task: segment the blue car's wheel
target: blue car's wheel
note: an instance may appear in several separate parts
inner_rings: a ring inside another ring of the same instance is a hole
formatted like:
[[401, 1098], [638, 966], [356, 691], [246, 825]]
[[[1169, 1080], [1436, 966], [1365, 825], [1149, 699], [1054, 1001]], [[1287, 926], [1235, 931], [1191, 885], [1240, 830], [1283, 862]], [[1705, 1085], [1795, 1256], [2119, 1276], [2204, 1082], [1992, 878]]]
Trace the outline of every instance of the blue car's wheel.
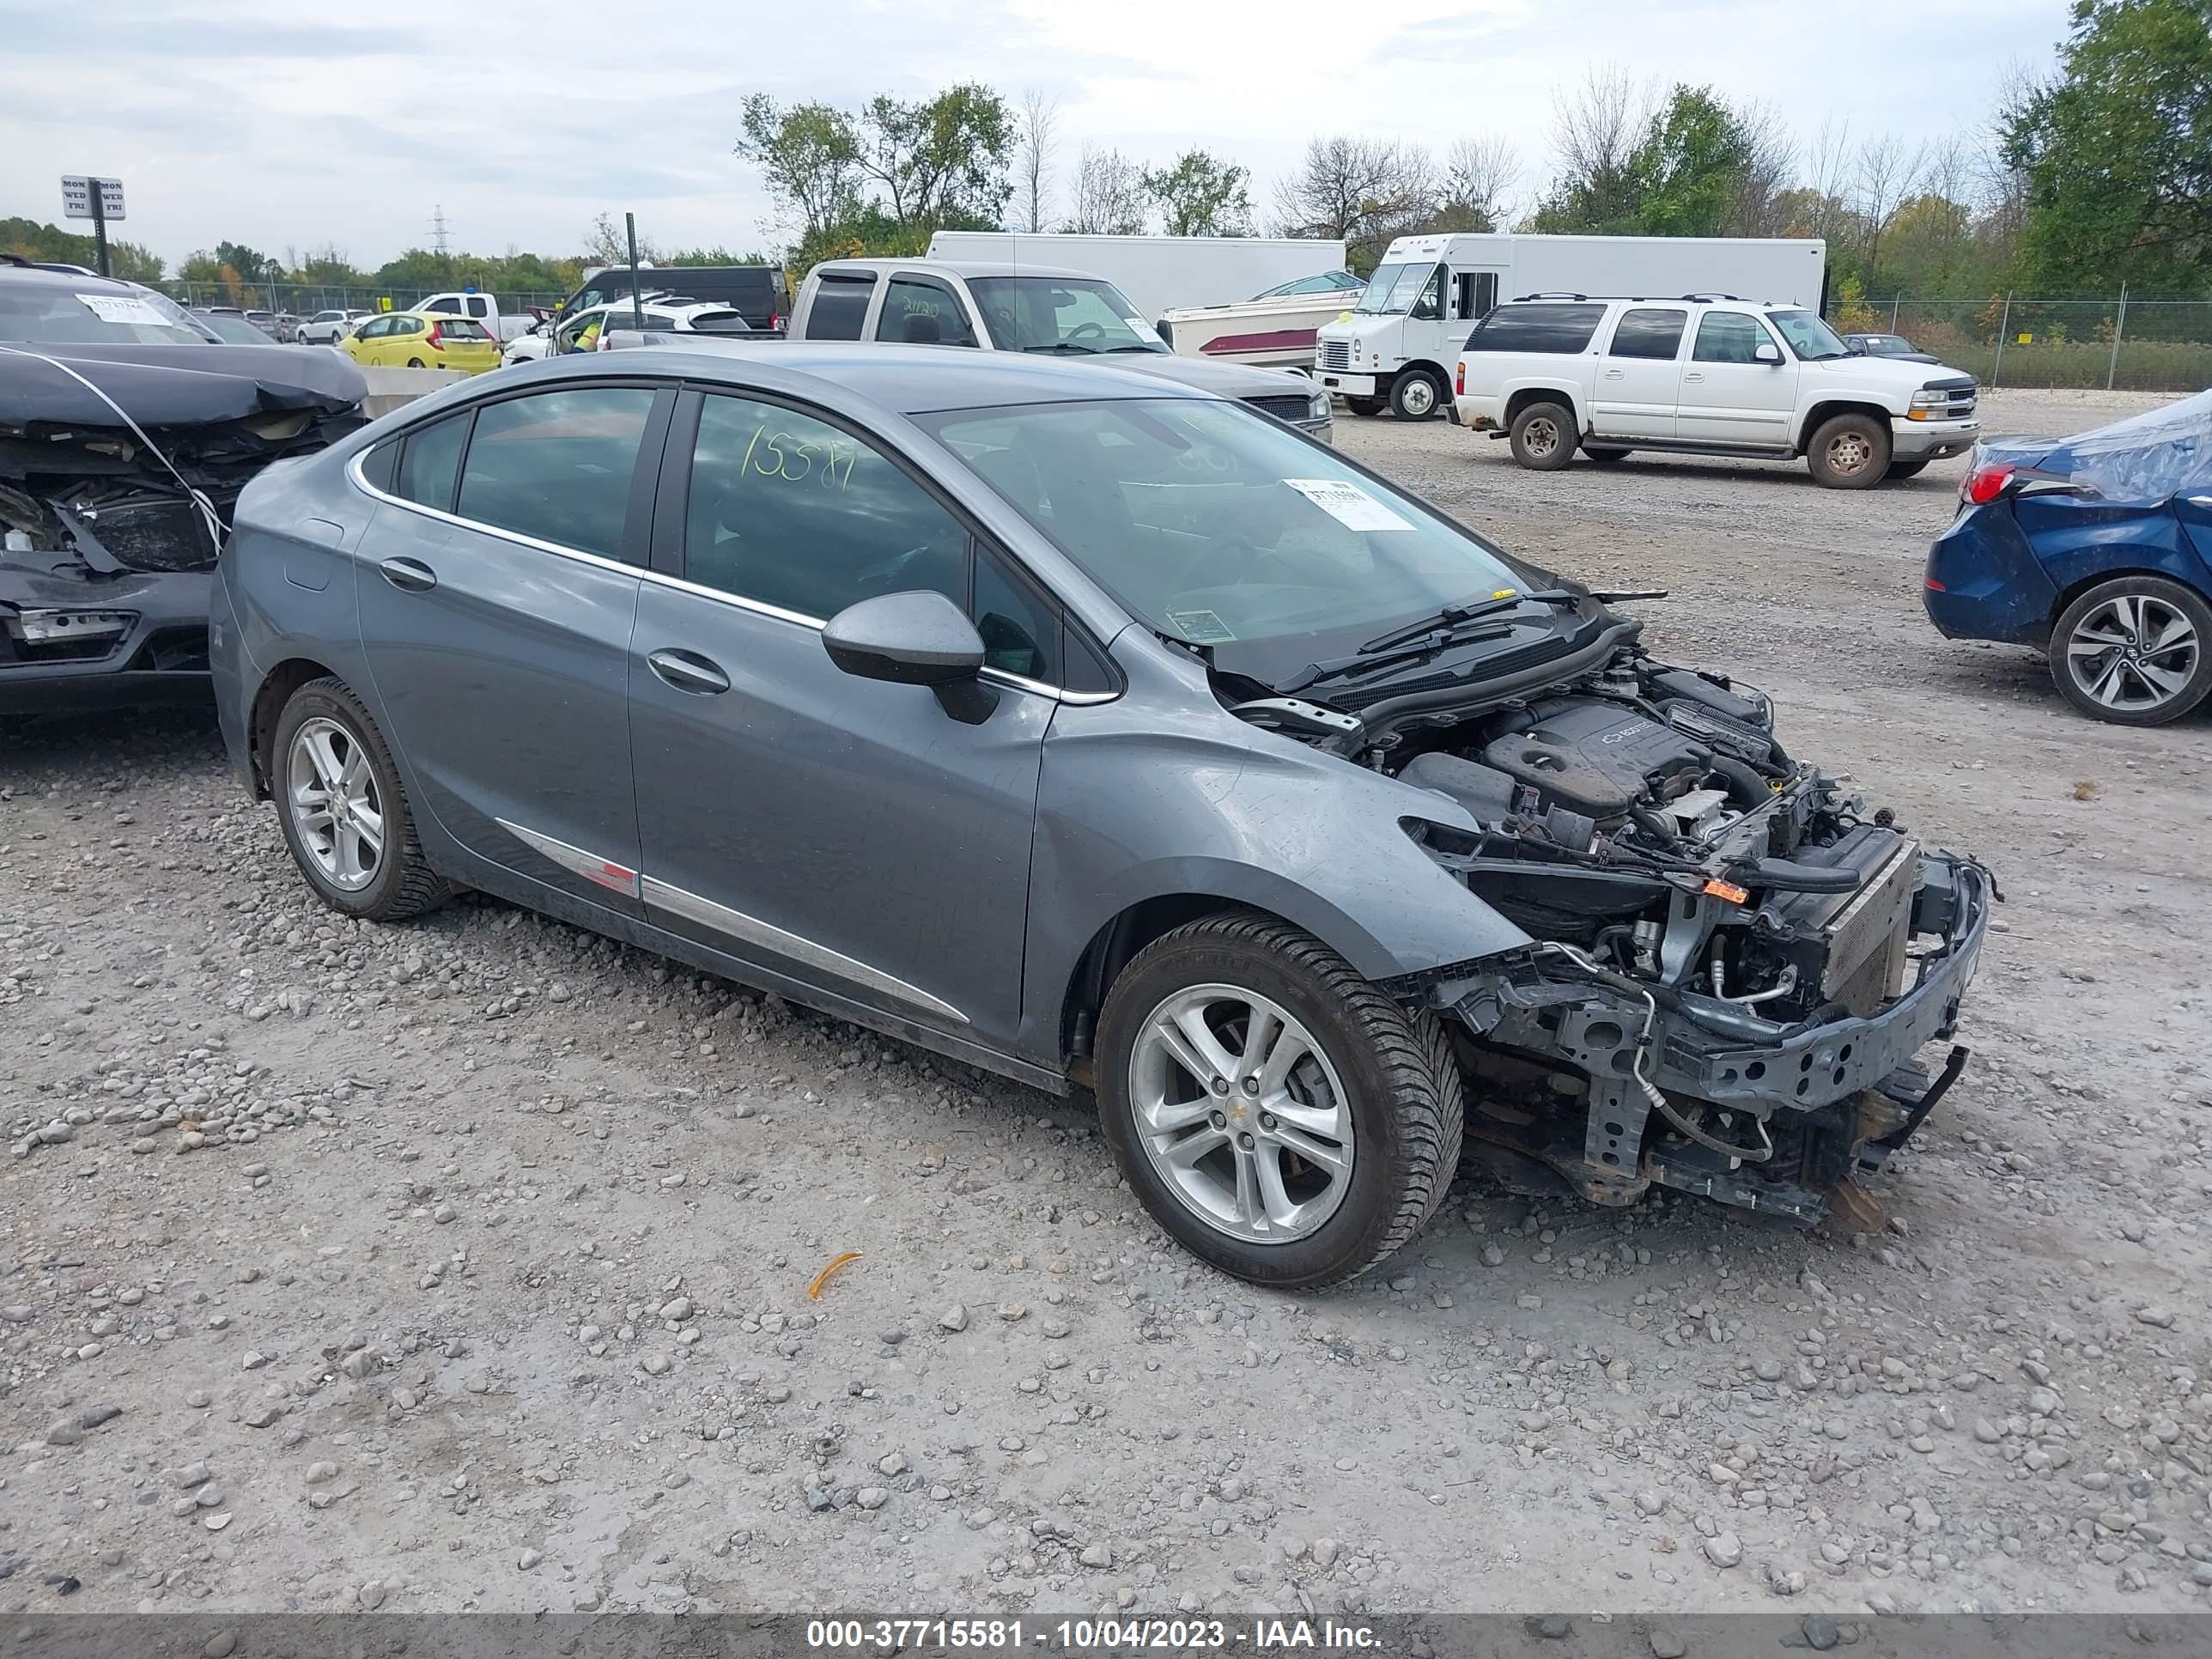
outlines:
[[2069, 702], [2094, 719], [2144, 726], [2165, 723], [2185, 714], [2212, 692], [2212, 608], [2194, 591], [2170, 580], [2147, 575], [2127, 575], [2103, 582], [2081, 594], [2062, 614], [2053, 629], [2047, 653], [2055, 683]]

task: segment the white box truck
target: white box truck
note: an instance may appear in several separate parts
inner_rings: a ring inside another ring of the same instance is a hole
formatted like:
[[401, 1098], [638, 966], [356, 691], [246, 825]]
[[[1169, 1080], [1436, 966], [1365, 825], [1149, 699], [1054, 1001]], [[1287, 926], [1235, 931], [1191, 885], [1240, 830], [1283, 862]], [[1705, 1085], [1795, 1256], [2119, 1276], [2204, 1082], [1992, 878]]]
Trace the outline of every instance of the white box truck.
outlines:
[[1316, 372], [1324, 386], [1344, 396], [1353, 413], [1372, 415], [1387, 406], [1402, 418], [1425, 418], [1438, 414], [1448, 398], [1459, 350], [1474, 325], [1502, 300], [1541, 295], [1578, 298], [1677, 298], [1698, 295], [1823, 308], [1826, 281], [1826, 244], [1822, 240], [1561, 236], [1498, 233], [1414, 235], [1395, 240], [1350, 313], [1317, 332]]
[[1339, 270], [1345, 266], [1346, 251], [1343, 240], [1228, 237], [1121, 236], [1039, 233], [939, 231], [931, 239], [927, 256], [932, 261], [1041, 265], [1104, 278], [1135, 304], [1143, 319], [1153, 323], [1170, 309], [1239, 303], [1295, 279]]

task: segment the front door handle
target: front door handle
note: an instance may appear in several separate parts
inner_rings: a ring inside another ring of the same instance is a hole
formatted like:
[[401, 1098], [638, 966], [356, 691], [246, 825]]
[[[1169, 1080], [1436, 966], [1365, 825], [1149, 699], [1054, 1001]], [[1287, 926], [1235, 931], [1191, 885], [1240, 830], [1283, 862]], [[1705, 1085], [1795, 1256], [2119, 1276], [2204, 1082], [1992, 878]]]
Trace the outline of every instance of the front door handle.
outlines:
[[1620, 380], [1625, 379], [1625, 371], [1618, 368], [1611, 368], [1605, 371], [1604, 378], [1608, 380]]
[[404, 557], [394, 557], [382, 561], [379, 568], [385, 579], [395, 587], [411, 592], [427, 592], [435, 587], [437, 581], [434, 571], [418, 561]]
[[691, 652], [665, 648], [650, 653], [647, 661], [658, 678], [676, 690], [709, 696], [728, 690], [731, 682], [726, 674], [713, 662]]

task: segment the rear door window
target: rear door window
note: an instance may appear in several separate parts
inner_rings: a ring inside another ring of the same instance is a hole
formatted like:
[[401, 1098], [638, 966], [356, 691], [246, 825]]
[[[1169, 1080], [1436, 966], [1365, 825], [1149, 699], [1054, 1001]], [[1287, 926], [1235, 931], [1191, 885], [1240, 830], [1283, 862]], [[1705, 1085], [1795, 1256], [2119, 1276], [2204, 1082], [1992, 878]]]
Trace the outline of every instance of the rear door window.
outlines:
[[874, 334], [877, 340], [897, 343], [974, 346], [977, 342], [958, 300], [940, 283], [903, 274], [890, 279]]
[[1615, 328], [1609, 350], [1611, 356], [1670, 361], [1676, 356], [1687, 318], [1687, 310], [1670, 308], [1635, 308], [1624, 313]]
[[465, 411], [411, 430], [404, 441], [393, 492], [402, 498], [446, 512], [453, 511], [459, 469], [472, 411]]
[[464, 518], [612, 559], [619, 557], [634, 471], [655, 395], [647, 387], [583, 387], [538, 393], [488, 404], [479, 408], [461, 479], [456, 512]]
[[1493, 311], [1468, 336], [1467, 351], [1510, 351], [1557, 355], [1577, 354], [1587, 349], [1607, 309], [1602, 303], [1537, 303], [1505, 305]]
[[866, 312], [877, 281], [874, 273], [824, 273], [820, 279], [805, 326], [805, 336], [810, 339], [860, 340]]

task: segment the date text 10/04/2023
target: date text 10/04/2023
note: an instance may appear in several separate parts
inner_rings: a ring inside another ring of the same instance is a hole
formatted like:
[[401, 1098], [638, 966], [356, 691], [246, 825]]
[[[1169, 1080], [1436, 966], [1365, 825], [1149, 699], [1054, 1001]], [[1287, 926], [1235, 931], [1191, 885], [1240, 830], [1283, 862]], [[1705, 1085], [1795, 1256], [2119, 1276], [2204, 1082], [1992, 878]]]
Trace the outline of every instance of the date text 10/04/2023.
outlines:
[[1023, 1620], [937, 1618], [814, 1620], [806, 1624], [806, 1645], [816, 1651], [909, 1652], [926, 1650], [1008, 1652], [1035, 1647], [1055, 1653], [1106, 1653], [1224, 1650], [1256, 1654], [1306, 1650], [1377, 1650], [1382, 1643], [1369, 1626], [1335, 1620], [1255, 1620], [1247, 1626], [1206, 1619], [1078, 1619], [1044, 1622]]

